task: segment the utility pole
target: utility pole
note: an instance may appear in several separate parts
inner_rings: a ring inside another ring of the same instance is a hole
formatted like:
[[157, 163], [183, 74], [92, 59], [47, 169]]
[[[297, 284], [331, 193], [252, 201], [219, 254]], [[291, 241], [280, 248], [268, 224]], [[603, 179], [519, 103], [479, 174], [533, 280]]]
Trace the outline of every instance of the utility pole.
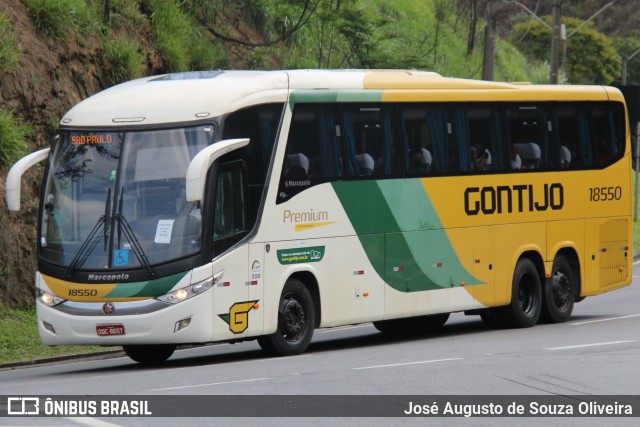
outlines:
[[640, 53], [640, 49], [638, 49], [630, 55], [626, 56], [618, 56], [622, 63], [621, 83], [623, 86], [627, 85], [627, 69], [628, 61], [630, 60], [638, 54]]
[[559, 0], [553, 0], [552, 15], [552, 31], [551, 50], [550, 67], [551, 69], [549, 83], [552, 84], [558, 84], [559, 49], [560, 31], [560, 7]]
[[496, 33], [496, 20], [491, 11], [491, 3], [489, 2], [486, 7], [486, 12], [485, 16], [487, 23], [485, 29], [483, 51], [482, 75], [482, 79], [489, 81], [494, 79], [495, 61]]

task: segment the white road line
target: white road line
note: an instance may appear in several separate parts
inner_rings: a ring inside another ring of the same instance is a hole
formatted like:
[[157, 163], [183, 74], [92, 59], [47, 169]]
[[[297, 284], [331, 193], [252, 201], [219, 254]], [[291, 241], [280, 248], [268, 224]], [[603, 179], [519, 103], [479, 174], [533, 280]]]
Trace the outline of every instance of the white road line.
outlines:
[[90, 417], [65, 417], [63, 418], [73, 423], [77, 423], [83, 425], [91, 427], [121, 427], [120, 425], [111, 423], [94, 418]]
[[361, 367], [351, 368], [354, 370], [360, 370], [371, 369], [382, 368], [393, 367], [413, 365], [420, 364], [434, 363], [439, 362], [451, 361], [460, 360], [465, 360], [462, 358], [449, 358], [447, 359], [441, 359], [421, 361], [403, 363], [393, 364], [381, 365]]
[[636, 260], [638, 261], [634, 261], [633, 264], [634, 266], [640, 264], [640, 260]]
[[151, 391], [159, 391], [174, 390], [190, 388], [205, 387], [209, 386], [222, 385], [240, 383], [260, 381], [269, 380], [272, 378], [254, 378], [256, 379], [251, 379], [232, 381], [222, 382], [203, 384], [192, 385], [162, 388], [148, 390]]
[[372, 326], [369, 324], [362, 324], [364, 325], [359, 325], [351, 326], [347, 327], [333, 328], [317, 331], [314, 333], [318, 334], [325, 333], [338, 332], [346, 330], [363, 328], [370, 327]]
[[608, 342], [598, 343], [587, 344], [568, 346], [549, 348], [545, 348], [545, 350], [558, 350], [573, 349], [589, 347], [602, 346], [619, 344], [635, 342], [637, 340], [625, 340], [621, 341]]
[[571, 326], [581, 325], [600, 322], [623, 319], [629, 318], [638, 317], [640, 316], [640, 314], [634, 314], [632, 315], [623, 316], [617, 317], [609, 318], [593, 320], [580, 322], [570, 323]]
[[280, 357], [281, 356], [263, 358], [255, 359], [251, 359], [250, 361], [251, 363], [255, 363], [269, 361], [287, 361], [287, 362], [293, 359], [302, 358], [307, 358], [312, 356], [308, 354], [303, 354], [301, 355], [294, 356]]

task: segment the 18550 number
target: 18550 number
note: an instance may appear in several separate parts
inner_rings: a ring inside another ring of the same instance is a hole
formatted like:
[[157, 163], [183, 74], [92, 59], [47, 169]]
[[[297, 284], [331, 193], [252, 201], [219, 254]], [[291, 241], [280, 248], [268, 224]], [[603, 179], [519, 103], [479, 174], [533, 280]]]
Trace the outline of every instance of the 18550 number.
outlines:
[[620, 200], [622, 196], [622, 189], [620, 186], [610, 187], [595, 187], [589, 189], [590, 193], [590, 201], [595, 202], [602, 202], [607, 201]]
[[97, 296], [98, 291], [95, 289], [69, 289], [68, 292], [68, 296], [85, 297], [92, 297]]

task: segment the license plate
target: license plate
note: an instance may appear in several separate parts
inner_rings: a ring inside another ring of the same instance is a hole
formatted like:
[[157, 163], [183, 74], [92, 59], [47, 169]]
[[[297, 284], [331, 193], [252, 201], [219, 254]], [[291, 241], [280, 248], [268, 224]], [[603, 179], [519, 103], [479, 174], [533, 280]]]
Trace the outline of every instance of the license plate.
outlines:
[[96, 325], [97, 336], [104, 336], [125, 335], [125, 330], [123, 324], [107, 324], [105, 325]]

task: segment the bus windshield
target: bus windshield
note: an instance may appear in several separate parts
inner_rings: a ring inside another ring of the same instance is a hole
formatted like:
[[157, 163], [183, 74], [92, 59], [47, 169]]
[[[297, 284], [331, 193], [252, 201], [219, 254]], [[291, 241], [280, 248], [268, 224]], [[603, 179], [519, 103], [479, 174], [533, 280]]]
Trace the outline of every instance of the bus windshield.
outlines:
[[60, 132], [54, 139], [48, 175], [45, 182], [45, 189], [41, 215], [40, 254], [42, 259], [67, 268], [67, 275], [78, 269], [92, 270], [144, 268], [150, 274], [150, 266], [191, 255], [201, 250], [201, 216], [199, 207], [185, 200], [185, 174], [191, 159], [203, 148], [213, 142], [213, 125], [186, 128], [125, 132], [106, 132], [68, 131]]

